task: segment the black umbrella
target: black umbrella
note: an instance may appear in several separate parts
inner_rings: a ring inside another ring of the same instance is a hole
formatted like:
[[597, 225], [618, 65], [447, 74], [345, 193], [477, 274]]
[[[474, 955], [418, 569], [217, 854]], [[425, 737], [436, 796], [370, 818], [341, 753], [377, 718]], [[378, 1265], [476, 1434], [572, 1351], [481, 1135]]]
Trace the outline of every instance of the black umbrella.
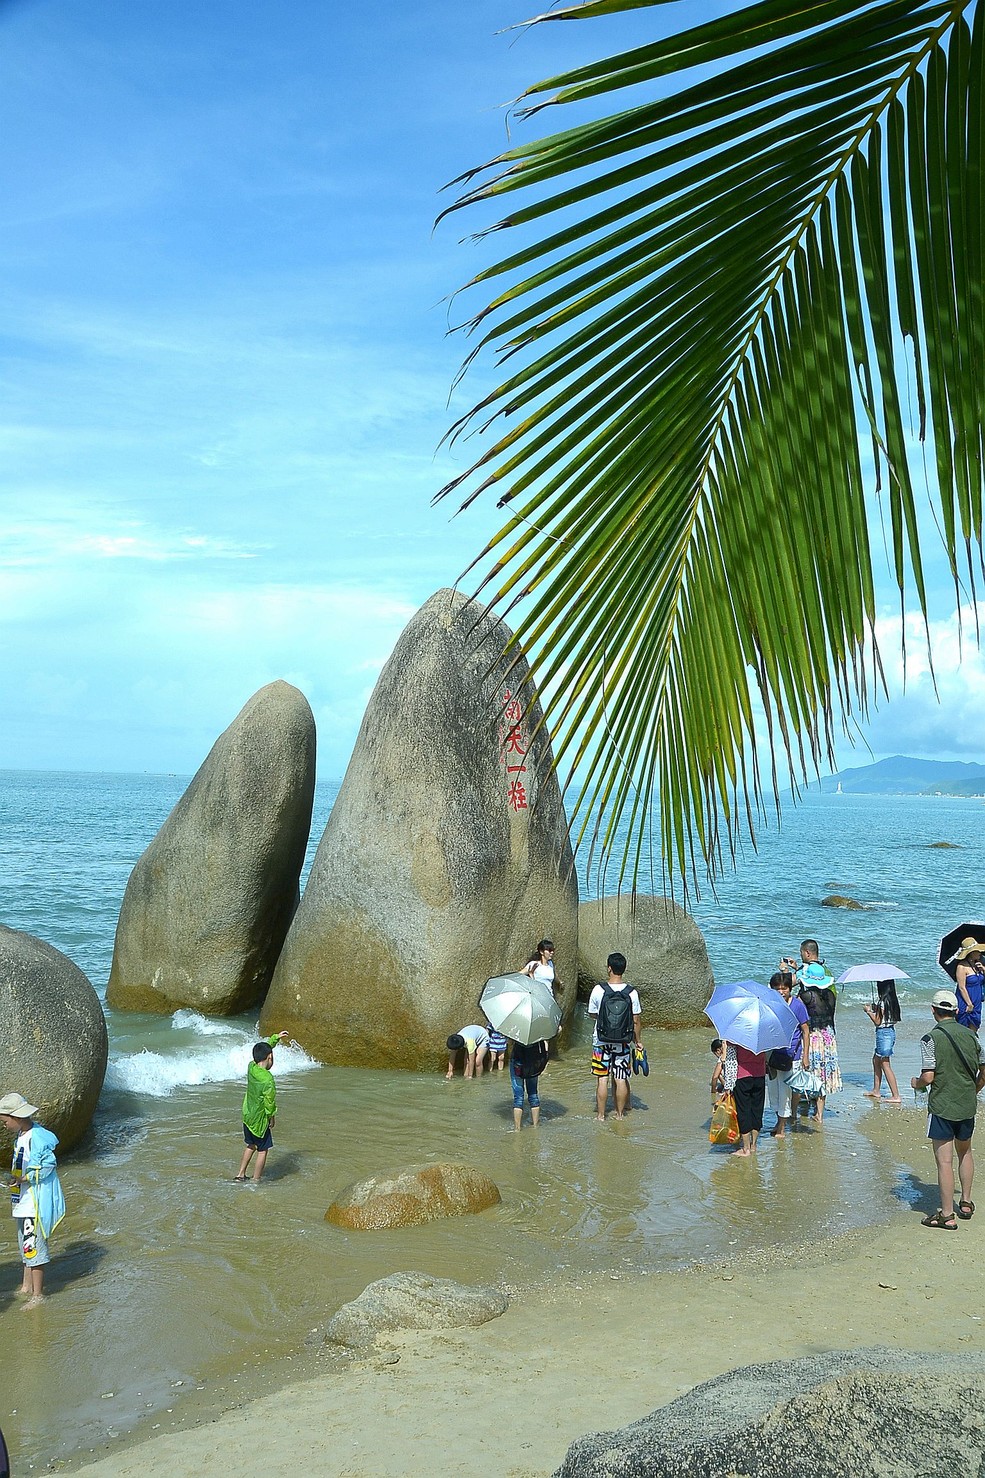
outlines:
[[0, 1478], [9, 1478], [9, 1460], [6, 1445], [1, 1431], [0, 1433]]
[[967, 939], [985, 943], [985, 924], [978, 922], [965, 922], [950, 930], [941, 940], [938, 955], [938, 962], [953, 981], [956, 979], [956, 968], [958, 961], [953, 958], [962, 946], [962, 941]]

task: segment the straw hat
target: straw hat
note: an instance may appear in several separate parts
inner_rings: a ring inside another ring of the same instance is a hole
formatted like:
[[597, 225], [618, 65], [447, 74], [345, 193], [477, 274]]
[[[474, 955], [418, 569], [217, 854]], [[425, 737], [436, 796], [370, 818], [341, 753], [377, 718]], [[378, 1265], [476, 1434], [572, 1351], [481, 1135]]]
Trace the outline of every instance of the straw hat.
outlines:
[[956, 961], [963, 961], [970, 953], [977, 952], [985, 953], [985, 944], [977, 942], [974, 938], [969, 936], [961, 941], [961, 945], [952, 958]]
[[40, 1111], [37, 1106], [30, 1105], [21, 1093], [13, 1092], [5, 1095], [0, 1099], [0, 1115], [24, 1119], [31, 1118]]

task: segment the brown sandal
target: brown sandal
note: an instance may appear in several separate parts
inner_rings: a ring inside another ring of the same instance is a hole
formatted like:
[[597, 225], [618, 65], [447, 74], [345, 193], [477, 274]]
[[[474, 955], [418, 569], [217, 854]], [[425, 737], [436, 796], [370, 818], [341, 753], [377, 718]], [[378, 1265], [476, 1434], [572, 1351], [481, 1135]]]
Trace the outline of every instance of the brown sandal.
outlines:
[[969, 1220], [973, 1217], [975, 1210], [975, 1203], [972, 1201], [962, 1201], [959, 1202], [956, 1214], [962, 1220]]
[[946, 1216], [942, 1208], [937, 1211], [921, 1220], [921, 1225], [931, 1228], [946, 1230], [957, 1230], [957, 1220], [953, 1212]]

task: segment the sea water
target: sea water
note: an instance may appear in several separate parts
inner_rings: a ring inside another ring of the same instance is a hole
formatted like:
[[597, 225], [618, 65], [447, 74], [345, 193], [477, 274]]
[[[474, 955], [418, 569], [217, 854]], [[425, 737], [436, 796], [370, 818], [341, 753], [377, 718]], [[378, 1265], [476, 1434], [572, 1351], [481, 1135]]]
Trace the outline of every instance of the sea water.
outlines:
[[[542, 1126], [514, 1135], [507, 1075], [446, 1083], [441, 1071], [393, 1072], [321, 1067], [296, 1044], [277, 1051], [279, 1122], [265, 1180], [258, 1189], [231, 1184], [239, 1155], [242, 1087], [257, 1024], [250, 1016], [219, 1022], [185, 1009], [163, 1017], [108, 1011], [110, 1063], [90, 1142], [61, 1164], [70, 1213], [57, 1237], [46, 1305], [23, 1314], [13, 1295], [19, 1276], [12, 1225], [0, 1266], [0, 1422], [16, 1453], [16, 1470], [105, 1444], [134, 1428], [151, 1433], [169, 1422], [187, 1392], [205, 1387], [248, 1397], [346, 1300], [375, 1278], [403, 1268], [518, 1287], [547, 1278], [628, 1274], [726, 1258], [747, 1247], [796, 1242], [892, 1216], [913, 1193], [907, 1175], [864, 1135], [866, 1116], [882, 1112], [860, 1097], [871, 1075], [872, 1030], [862, 1011], [869, 986], [843, 991], [837, 1025], [847, 1091], [829, 1100], [824, 1132], [765, 1147], [749, 1172], [706, 1144], [711, 1030], [646, 1034], [652, 1075], [634, 1080], [634, 1111], [624, 1123], [595, 1124], [583, 1006], [571, 1047], [542, 1079]], [[796, 954], [802, 937], [815, 936], [834, 971], [867, 960], [887, 960], [906, 970], [896, 1064], [901, 1083], [915, 1070], [931, 992], [946, 981], [935, 962], [938, 937], [955, 924], [982, 916], [982, 803], [958, 799], [810, 796], [739, 857], [737, 869], [693, 905], [719, 981], [768, 977], [780, 955]], [[103, 994], [119, 906], [130, 869], [188, 783], [176, 776], [32, 774], [0, 773], [0, 922], [39, 935], [73, 957]], [[323, 1221], [337, 1190], [356, 1178], [437, 1157], [482, 1165], [501, 1187], [504, 1203], [488, 1214], [393, 1232], [347, 1234]], [[322, 784], [318, 792], [307, 867], [338, 787]], [[830, 892], [853, 896], [864, 906], [849, 912], [820, 906]], [[913, 1139], [923, 1135], [923, 1120], [913, 1112]]]

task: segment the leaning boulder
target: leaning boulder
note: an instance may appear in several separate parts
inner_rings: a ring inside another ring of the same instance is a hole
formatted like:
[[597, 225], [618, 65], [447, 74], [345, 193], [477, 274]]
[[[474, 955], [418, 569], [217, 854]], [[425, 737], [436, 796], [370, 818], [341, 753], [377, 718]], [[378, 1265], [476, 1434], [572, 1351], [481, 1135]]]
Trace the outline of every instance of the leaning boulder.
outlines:
[[836, 894], [831, 894], [821, 900], [821, 905], [825, 907], [849, 910], [862, 910], [863, 905], [853, 898], [844, 895]]
[[297, 689], [279, 680], [257, 691], [218, 741], [130, 875], [118, 923], [107, 1000], [115, 1008], [160, 1012], [188, 1006], [213, 1016], [232, 1015], [256, 1005], [264, 996], [297, 903], [299, 879], [309, 832], [314, 791], [315, 731], [310, 706]]
[[327, 1325], [324, 1336], [327, 1342], [358, 1349], [372, 1343], [378, 1334], [404, 1330], [430, 1330], [478, 1326], [502, 1315], [507, 1310], [509, 1299], [499, 1288], [485, 1286], [467, 1286], [449, 1279], [435, 1278], [421, 1272], [405, 1272], [391, 1275], [370, 1284], [355, 1300], [342, 1306]]
[[579, 910], [579, 984], [584, 992], [606, 979], [606, 959], [612, 951], [621, 951], [628, 960], [627, 979], [640, 990], [644, 1024], [665, 1027], [682, 1027], [706, 1024], [704, 1010], [715, 984], [704, 938], [691, 916], [667, 898], [638, 894], [634, 901], [628, 896], [612, 896], [582, 904]]
[[99, 998], [87, 977], [72, 961], [48, 943], [27, 934], [0, 925], [0, 1093], [18, 1091], [39, 1108], [38, 1120], [59, 1137], [61, 1152], [69, 1149], [81, 1139], [92, 1119], [103, 1082], [108, 1056], [106, 1024]]
[[982, 1408], [985, 1361], [977, 1352], [917, 1354], [884, 1348], [824, 1354], [737, 1369], [703, 1384], [640, 1421], [619, 1430], [585, 1437], [573, 1443], [554, 1478], [787, 1478], [841, 1478], [862, 1472], [875, 1478], [928, 1473], [980, 1474], [985, 1456], [985, 1413]]
[[433, 596], [409, 623], [377, 682], [262, 1012], [262, 1030], [287, 1028], [320, 1060], [344, 1065], [433, 1068], [443, 1059], [446, 1036], [477, 1019], [477, 1002], [485, 980], [525, 964], [540, 937], [554, 939], [562, 1008], [573, 1007], [576, 987], [577, 889], [565, 815], [542, 714], [520, 653], [503, 654], [512, 634], [506, 625], [460, 595], [446, 589]]
[[477, 1213], [501, 1202], [499, 1188], [483, 1173], [465, 1164], [451, 1162], [411, 1168], [394, 1175], [372, 1177], [346, 1188], [327, 1210], [325, 1219], [337, 1226], [359, 1230], [377, 1230], [421, 1224], [439, 1219]]

